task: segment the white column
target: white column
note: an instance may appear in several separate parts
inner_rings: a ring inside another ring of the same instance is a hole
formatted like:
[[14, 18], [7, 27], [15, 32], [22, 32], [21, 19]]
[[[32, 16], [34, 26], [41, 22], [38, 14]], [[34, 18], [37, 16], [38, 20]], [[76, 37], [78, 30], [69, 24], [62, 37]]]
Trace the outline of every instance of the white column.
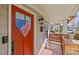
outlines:
[[67, 20], [63, 20], [63, 34], [67, 34]]
[[8, 36], [8, 55], [11, 55], [11, 4], [9, 4], [8, 16], [9, 17], [8, 22], [9, 23], [8, 26], [8, 33], [9, 31]]

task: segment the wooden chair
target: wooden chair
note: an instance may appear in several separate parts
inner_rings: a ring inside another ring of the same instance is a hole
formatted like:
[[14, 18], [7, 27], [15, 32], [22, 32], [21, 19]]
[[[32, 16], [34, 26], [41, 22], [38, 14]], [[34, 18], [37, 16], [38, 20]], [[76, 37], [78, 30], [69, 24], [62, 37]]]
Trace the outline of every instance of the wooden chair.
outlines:
[[[56, 50], [56, 52], [54, 51], [55, 53], [57, 53], [57, 51], [58, 51], [58, 54], [62, 54], [63, 55], [64, 54], [64, 47], [65, 45], [64, 45], [64, 41], [61, 34], [49, 34], [49, 39], [47, 44], [46, 47], [48, 49], [49, 48], [49, 49]], [[59, 50], [59, 51], [58, 50]]]

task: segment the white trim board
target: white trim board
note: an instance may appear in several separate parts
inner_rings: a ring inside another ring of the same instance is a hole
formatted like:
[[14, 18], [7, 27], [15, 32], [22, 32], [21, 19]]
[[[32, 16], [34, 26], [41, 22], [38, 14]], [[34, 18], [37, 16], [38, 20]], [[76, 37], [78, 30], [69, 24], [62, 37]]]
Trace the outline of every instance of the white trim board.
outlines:
[[8, 8], [9, 6], [8, 13], [8, 55], [11, 55], [11, 4], [9, 4]]

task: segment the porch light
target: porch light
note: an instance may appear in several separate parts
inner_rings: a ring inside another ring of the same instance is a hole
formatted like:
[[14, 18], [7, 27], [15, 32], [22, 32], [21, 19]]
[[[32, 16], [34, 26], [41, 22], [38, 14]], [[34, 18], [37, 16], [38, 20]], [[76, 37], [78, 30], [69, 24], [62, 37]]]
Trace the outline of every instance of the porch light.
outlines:
[[44, 23], [44, 18], [41, 17], [39, 20], [40, 24], [40, 32], [44, 32], [43, 31], [44, 25], [43, 27]]

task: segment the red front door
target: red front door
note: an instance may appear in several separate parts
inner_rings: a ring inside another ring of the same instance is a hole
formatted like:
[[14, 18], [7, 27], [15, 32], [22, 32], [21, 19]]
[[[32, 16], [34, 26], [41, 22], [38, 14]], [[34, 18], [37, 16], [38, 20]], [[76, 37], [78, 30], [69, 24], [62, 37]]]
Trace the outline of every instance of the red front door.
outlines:
[[22, 55], [27, 54], [33, 54], [33, 47], [34, 33], [34, 16], [28, 12], [26, 11], [28, 10], [25, 11], [13, 5], [11, 6], [12, 14], [11, 12], [12, 16], [12, 27], [11, 25], [12, 29], [11, 27], [12, 31], [11, 31], [13, 46], [12, 44], [13, 48], [13, 52], [12, 53], [17, 55], [20, 54]]

